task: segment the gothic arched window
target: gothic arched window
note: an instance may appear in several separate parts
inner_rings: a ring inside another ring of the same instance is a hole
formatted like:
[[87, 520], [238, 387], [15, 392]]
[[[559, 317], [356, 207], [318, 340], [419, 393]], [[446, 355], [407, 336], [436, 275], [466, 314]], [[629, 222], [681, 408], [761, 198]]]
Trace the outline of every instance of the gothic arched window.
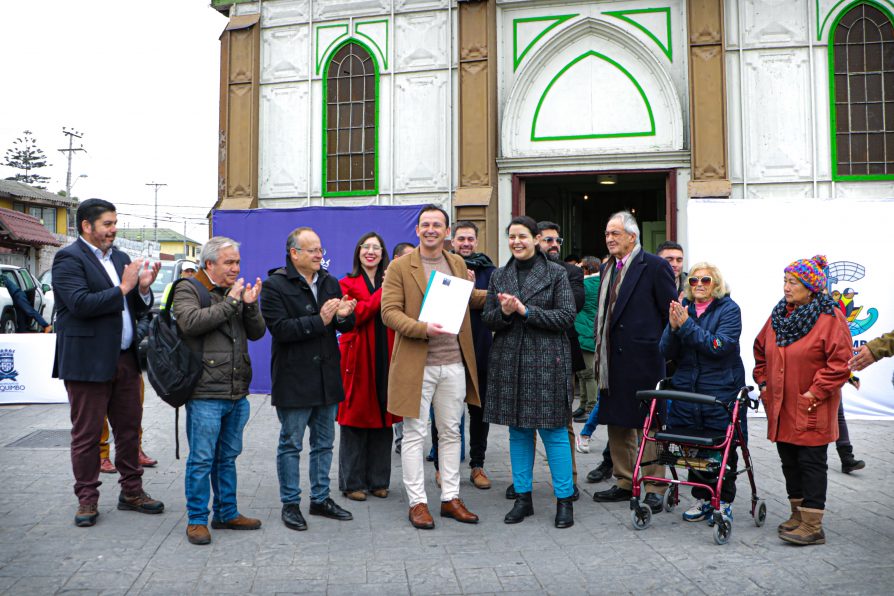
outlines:
[[843, 13], [832, 28], [830, 46], [831, 102], [833, 179], [885, 178], [894, 177], [894, 29], [890, 18], [873, 3], [859, 3]]
[[341, 46], [334, 54], [327, 66], [324, 75], [325, 102], [323, 120], [324, 130], [323, 195], [368, 195], [377, 193], [377, 94], [378, 74], [376, 64], [371, 54], [361, 45], [352, 41]]

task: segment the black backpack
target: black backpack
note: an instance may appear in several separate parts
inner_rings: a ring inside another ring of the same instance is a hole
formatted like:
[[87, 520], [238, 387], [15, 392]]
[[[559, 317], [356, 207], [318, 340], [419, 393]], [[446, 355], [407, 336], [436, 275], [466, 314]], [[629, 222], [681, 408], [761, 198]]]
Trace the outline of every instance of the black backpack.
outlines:
[[200, 282], [191, 278], [176, 280], [167, 296], [165, 308], [150, 322], [147, 355], [149, 381], [160, 398], [175, 409], [176, 456], [179, 460], [179, 407], [185, 405], [198, 383], [203, 371], [202, 355], [192, 351], [184, 340], [183, 336], [172, 315], [172, 305], [176, 286], [183, 282], [190, 282], [197, 288], [201, 309], [211, 306], [211, 295]]

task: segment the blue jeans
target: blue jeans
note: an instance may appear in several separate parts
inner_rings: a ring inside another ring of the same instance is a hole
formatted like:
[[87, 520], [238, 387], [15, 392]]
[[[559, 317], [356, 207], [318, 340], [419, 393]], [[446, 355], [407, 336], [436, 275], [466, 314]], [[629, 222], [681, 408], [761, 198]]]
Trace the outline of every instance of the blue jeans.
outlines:
[[591, 437], [594, 432], [597, 425], [599, 406], [599, 394], [597, 393], [595, 404], [592, 409], [585, 424], [580, 433], [581, 436]]
[[[573, 487], [571, 454], [566, 426], [556, 428], [538, 428], [546, 452], [554, 489], [554, 493], [557, 498], [566, 498], [573, 495]], [[510, 454], [513, 482], [516, 493], [527, 493], [532, 491], [532, 480], [535, 451], [534, 434], [536, 429], [521, 428], [509, 426]]]
[[248, 400], [244, 397], [237, 400], [209, 399], [190, 399], [186, 405], [186, 419], [187, 435], [190, 451], [186, 465], [185, 482], [186, 501], [189, 524], [207, 525], [209, 492], [214, 489], [213, 514], [216, 521], [227, 522], [239, 516], [236, 497], [237, 477], [235, 461], [242, 451], [243, 430], [249, 419], [250, 407]]
[[280, 487], [280, 496], [282, 504], [299, 504], [301, 492], [300, 485], [300, 454], [302, 450], [305, 428], [310, 427], [310, 452], [309, 475], [311, 486], [311, 502], [320, 503], [329, 498], [329, 476], [333, 455], [333, 448], [335, 433], [335, 423], [338, 405], [334, 405], [303, 408], [276, 407], [277, 415], [282, 424], [277, 451], [277, 470]]

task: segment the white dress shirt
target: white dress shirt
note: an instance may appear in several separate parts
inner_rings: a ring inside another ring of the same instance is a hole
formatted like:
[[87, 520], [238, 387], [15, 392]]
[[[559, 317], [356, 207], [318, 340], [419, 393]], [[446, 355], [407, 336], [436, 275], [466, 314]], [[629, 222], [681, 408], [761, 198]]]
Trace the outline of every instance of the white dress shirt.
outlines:
[[[84, 242], [98, 259], [112, 281], [114, 286], [119, 286], [121, 282], [120, 278], [111, 259], [112, 252], [111, 248], [104, 254], [100, 249], [92, 245], [82, 237], [79, 239]], [[122, 320], [123, 324], [122, 329], [121, 350], [125, 350], [129, 348], [133, 342], [134, 336], [134, 330], [126, 298], [126, 295], [124, 298], [124, 306], [122, 312]], [[147, 305], [151, 302], [151, 291], [146, 294], [140, 293], [140, 296]]]

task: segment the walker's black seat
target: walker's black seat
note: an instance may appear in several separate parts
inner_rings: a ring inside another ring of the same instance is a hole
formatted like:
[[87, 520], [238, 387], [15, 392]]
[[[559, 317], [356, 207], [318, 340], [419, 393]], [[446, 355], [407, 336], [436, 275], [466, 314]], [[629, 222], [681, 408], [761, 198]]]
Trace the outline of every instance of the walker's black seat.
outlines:
[[702, 446], [716, 446], [722, 444], [726, 437], [726, 430], [706, 429], [702, 430], [688, 429], [683, 429], [677, 430], [670, 429], [656, 432], [654, 436], [655, 440], [662, 441]]
[[641, 401], [650, 401], [654, 399], [660, 399], [678, 401], [708, 405], [712, 405], [716, 403], [715, 397], [702, 394], [671, 390], [641, 390], [636, 393], [637, 399]]

